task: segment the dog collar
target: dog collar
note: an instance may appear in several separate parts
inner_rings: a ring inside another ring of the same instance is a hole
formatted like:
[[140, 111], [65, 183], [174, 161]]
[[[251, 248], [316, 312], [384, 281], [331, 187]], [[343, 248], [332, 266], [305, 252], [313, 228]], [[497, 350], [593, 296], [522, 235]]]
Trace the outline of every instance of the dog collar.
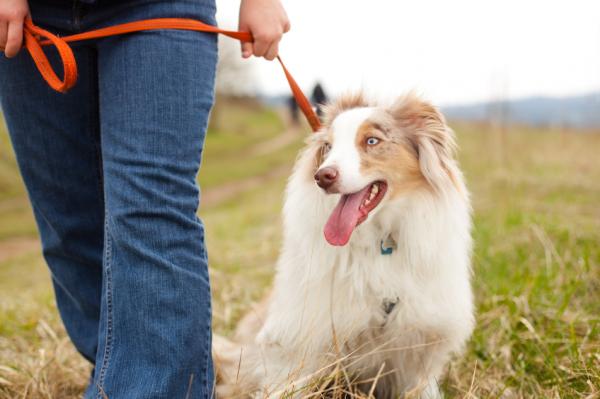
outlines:
[[380, 251], [381, 255], [391, 255], [396, 247], [396, 244], [391, 235], [387, 235], [389, 236], [384, 240], [381, 240], [380, 245]]

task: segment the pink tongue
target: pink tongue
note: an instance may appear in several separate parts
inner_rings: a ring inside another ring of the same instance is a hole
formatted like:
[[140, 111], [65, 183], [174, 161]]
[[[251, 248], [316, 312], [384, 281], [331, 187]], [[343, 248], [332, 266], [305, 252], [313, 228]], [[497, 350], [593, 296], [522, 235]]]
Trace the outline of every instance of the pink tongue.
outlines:
[[343, 246], [348, 242], [354, 229], [357, 225], [360, 219], [365, 214], [359, 208], [367, 192], [371, 186], [369, 185], [362, 190], [352, 194], [342, 195], [336, 207], [330, 216], [324, 228], [325, 237], [329, 244], [336, 246]]

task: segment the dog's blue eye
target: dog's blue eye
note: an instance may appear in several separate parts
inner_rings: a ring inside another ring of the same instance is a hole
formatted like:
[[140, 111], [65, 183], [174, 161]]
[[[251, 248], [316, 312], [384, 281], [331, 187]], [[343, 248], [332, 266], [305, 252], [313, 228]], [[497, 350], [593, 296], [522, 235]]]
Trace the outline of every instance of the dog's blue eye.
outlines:
[[374, 137], [369, 137], [366, 142], [369, 145], [375, 145], [379, 143], [379, 139]]

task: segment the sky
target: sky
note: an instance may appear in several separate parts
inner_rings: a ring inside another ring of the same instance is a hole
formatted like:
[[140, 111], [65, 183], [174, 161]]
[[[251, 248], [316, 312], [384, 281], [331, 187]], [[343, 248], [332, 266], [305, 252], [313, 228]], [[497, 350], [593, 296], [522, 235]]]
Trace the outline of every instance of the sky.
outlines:
[[[335, 95], [348, 91], [361, 90], [376, 98], [390, 99], [412, 90], [440, 105], [458, 104], [498, 99], [512, 99], [538, 95], [562, 97], [600, 90], [600, 0], [344, 0], [282, 0], [293, 27], [280, 44], [280, 55], [302, 88], [308, 93], [318, 79], [330, 94]], [[262, 94], [273, 95], [287, 93], [288, 89], [282, 73], [274, 62], [256, 59], [249, 62], [256, 78], [256, 87]], [[236, 29], [239, 0], [217, 0], [219, 25], [224, 28]]]

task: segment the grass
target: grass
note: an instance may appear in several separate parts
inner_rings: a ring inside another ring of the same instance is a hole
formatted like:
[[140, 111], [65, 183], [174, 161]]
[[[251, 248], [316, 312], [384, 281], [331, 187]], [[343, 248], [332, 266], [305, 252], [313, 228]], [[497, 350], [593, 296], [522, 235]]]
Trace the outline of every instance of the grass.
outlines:
[[266, 173], [269, 168], [276, 167], [288, 161], [298, 148], [286, 148], [268, 157], [253, 157], [248, 155], [257, 144], [274, 138], [285, 130], [284, 125], [276, 112], [254, 105], [241, 106], [234, 103], [229, 105], [234, 110], [222, 109], [223, 105], [218, 104], [214, 118], [220, 121], [212, 124], [206, 138], [205, 146], [206, 150], [203, 154], [203, 163], [199, 177], [201, 185], [205, 190], [217, 185]]
[[[600, 212], [596, 204], [600, 196], [600, 163], [594, 155], [595, 149], [600, 148], [600, 135], [524, 129], [509, 133], [499, 148], [496, 144], [503, 138], [499, 132], [484, 133], [482, 127], [458, 125], [459, 141], [462, 145], [461, 159], [473, 196], [475, 212], [474, 284], [478, 306], [478, 323], [466, 357], [452, 364], [446, 384], [452, 395], [461, 395], [470, 391], [481, 397], [541, 397], [555, 398], [598, 397], [600, 388]], [[466, 376], [474, 372], [473, 387]]]
[[[600, 166], [600, 132], [577, 132], [516, 127], [504, 134], [488, 126], [456, 123], [461, 161], [472, 195], [475, 214], [474, 286], [477, 304], [477, 327], [464, 355], [453, 360], [442, 383], [448, 398], [600, 398]], [[88, 367], [69, 344], [56, 312], [48, 277], [38, 249], [34, 246], [0, 260], [0, 354], [0, 398], [70, 398], [79, 396], [86, 384]], [[260, 298], [270, 283], [281, 239], [280, 214], [285, 177], [275, 177], [228, 200], [203, 209], [201, 215], [206, 224], [214, 302], [214, 331], [227, 335], [252, 302]], [[267, 110], [236, 107], [226, 119], [222, 110], [217, 128], [209, 132], [200, 180], [206, 190], [217, 189], [220, 184], [264, 173], [271, 167], [290, 167], [299, 146], [298, 140], [274, 153], [254, 157], [247, 154], [256, 143], [274, 138], [283, 128], [274, 112]], [[0, 259], [6, 244], [18, 239], [35, 239], [35, 227], [5, 135], [0, 132]]]

